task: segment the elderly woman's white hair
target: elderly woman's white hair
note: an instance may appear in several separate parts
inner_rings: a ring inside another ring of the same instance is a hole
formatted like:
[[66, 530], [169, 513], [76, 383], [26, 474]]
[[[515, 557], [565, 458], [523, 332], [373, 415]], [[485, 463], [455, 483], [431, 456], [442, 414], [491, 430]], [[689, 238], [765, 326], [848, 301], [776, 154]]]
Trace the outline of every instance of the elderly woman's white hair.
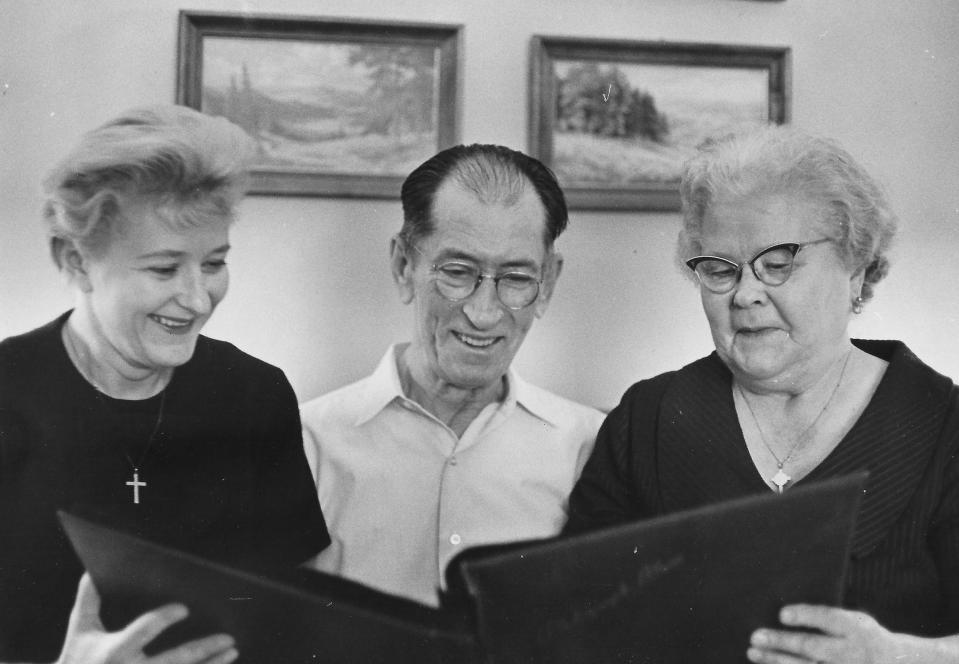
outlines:
[[713, 201], [745, 198], [770, 194], [782, 194], [796, 196], [821, 204], [826, 213], [821, 221], [827, 233], [837, 241], [847, 265], [854, 272], [865, 271], [861, 297], [864, 302], [872, 297], [874, 285], [887, 275], [889, 267], [887, 254], [898, 223], [879, 184], [836, 142], [782, 126], [770, 126], [759, 130], [709, 141], [700, 146], [697, 154], [686, 163], [680, 188], [683, 207], [683, 227], [679, 236], [677, 257], [680, 263], [701, 252], [700, 241], [704, 217]]
[[202, 225], [212, 219], [233, 217], [236, 206], [246, 192], [248, 169], [255, 151], [255, 144], [240, 128], [223, 118], [212, 117], [183, 106], [159, 105], [130, 110], [84, 135], [79, 144], [45, 176], [42, 185], [44, 198], [43, 217], [50, 239], [54, 260], [59, 263], [58, 245], [69, 240], [93, 254], [101, 253], [107, 246], [112, 228], [122, 220], [124, 208], [132, 204], [145, 203], [166, 223], [178, 227]]

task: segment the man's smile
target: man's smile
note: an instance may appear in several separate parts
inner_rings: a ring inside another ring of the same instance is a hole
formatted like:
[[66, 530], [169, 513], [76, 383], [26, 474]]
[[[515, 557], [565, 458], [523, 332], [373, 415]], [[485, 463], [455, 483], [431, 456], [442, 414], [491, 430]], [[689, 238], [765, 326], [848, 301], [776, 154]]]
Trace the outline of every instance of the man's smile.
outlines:
[[466, 345], [472, 348], [479, 348], [477, 349], [487, 348], [501, 341], [504, 338], [500, 336], [492, 337], [478, 337], [468, 335], [454, 331], [452, 331], [453, 336]]

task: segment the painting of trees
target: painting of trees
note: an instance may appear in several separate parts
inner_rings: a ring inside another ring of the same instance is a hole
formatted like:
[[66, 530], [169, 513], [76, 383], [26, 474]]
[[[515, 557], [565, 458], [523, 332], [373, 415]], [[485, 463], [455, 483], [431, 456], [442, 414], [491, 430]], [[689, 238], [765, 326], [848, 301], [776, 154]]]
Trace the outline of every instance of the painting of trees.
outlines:
[[558, 59], [550, 65], [553, 83], [543, 101], [551, 105], [551, 165], [563, 184], [615, 186], [626, 188], [637, 186], [675, 187], [683, 164], [704, 139], [768, 123], [768, 73], [762, 69], [606, 60], [591, 58]]
[[256, 140], [259, 150], [251, 170], [251, 191], [257, 193], [384, 198], [396, 198], [406, 174], [438, 151], [455, 144], [458, 138], [457, 81], [461, 25], [233, 13], [181, 11], [180, 20], [177, 102], [234, 121]]
[[428, 132], [434, 129], [434, 96], [435, 70], [432, 50], [410, 47], [359, 45], [351, 47], [349, 59], [350, 66], [361, 65], [367, 70], [369, 109], [366, 120], [368, 132], [397, 136], [413, 133]]
[[546, 162], [564, 187], [570, 207], [593, 210], [679, 210], [678, 186], [684, 164], [708, 139], [788, 120], [790, 50], [786, 47], [756, 47], [724, 44], [680, 43], [534, 35], [530, 60], [531, 102], [530, 124], [532, 153]]
[[258, 142], [261, 163], [271, 166], [370, 174], [407, 172], [435, 151], [438, 140], [438, 76], [437, 49], [431, 46], [395, 44], [277, 41], [242, 42], [238, 40], [207, 40], [207, 76], [203, 86], [202, 110], [231, 119]]
[[617, 66], [603, 66], [596, 62], [586, 61], [572, 65], [564, 77], [557, 80], [556, 113], [556, 129], [561, 132], [574, 132], [621, 138], [639, 137], [662, 143], [669, 134], [669, 123], [666, 115], [657, 110], [656, 103], [652, 95], [632, 85], [626, 75]]

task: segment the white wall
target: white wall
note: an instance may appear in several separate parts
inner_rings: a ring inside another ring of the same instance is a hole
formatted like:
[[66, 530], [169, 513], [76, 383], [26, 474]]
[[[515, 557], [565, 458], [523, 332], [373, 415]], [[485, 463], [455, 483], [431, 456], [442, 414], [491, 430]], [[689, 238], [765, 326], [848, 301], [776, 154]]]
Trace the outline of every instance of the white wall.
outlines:
[[[48, 261], [38, 219], [37, 182], [44, 171], [85, 131], [134, 104], [174, 101], [178, 9], [357, 17], [464, 24], [461, 93], [462, 140], [501, 143], [525, 150], [529, 38], [535, 34], [792, 46], [793, 50], [793, 122], [839, 139], [885, 183], [903, 222], [892, 273], [852, 330], [858, 336], [902, 338], [938, 370], [959, 378], [959, 299], [953, 293], [959, 280], [959, 44], [959, 4], [951, 0], [785, 0], [776, 3], [741, 0], [516, 0], [500, 3], [441, 0], [341, 0], [335, 4], [305, 0], [101, 0], [0, 0], [0, 338], [33, 328], [68, 307], [72, 298]], [[298, 198], [250, 197], [233, 234], [232, 291], [206, 330], [284, 368], [303, 400], [368, 373], [388, 343], [405, 338], [410, 312], [398, 304], [387, 270], [387, 240], [400, 226], [399, 202]], [[712, 348], [695, 289], [679, 275], [671, 262], [678, 215], [573, 212], [570, 228], [558, 243], [567, 266], [549, 314], [535, 326], [518, 358], [519, 369], [530, 379], [573, 398], [602, 407], [611, 407], [628, 384], [706, 354]]]

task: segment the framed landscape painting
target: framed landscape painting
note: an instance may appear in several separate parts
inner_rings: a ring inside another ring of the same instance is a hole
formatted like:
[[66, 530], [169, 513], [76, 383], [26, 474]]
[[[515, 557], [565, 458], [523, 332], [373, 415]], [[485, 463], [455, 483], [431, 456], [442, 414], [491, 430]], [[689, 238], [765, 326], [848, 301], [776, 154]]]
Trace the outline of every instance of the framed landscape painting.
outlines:
[[248, 132], [259, 148], [250, 193], [385, 198], [398, 197], [402, 181], [411, 170], [437, 152], [458, 142], [456, 76], [460, 26], [448, 25], [336, 20], [305, 17], [180, 11], [177, 102], [209, 114], [227, 117]]
[[682, 164], [703, 140], [770, 123], [786, 123], [789, 118], [789, 48], [579, 39], [536, 36], [532, 42], [531, 66], [530, 151], [555, 171], [572, 208], [604, 210], [679, 210], [678, 185]]

